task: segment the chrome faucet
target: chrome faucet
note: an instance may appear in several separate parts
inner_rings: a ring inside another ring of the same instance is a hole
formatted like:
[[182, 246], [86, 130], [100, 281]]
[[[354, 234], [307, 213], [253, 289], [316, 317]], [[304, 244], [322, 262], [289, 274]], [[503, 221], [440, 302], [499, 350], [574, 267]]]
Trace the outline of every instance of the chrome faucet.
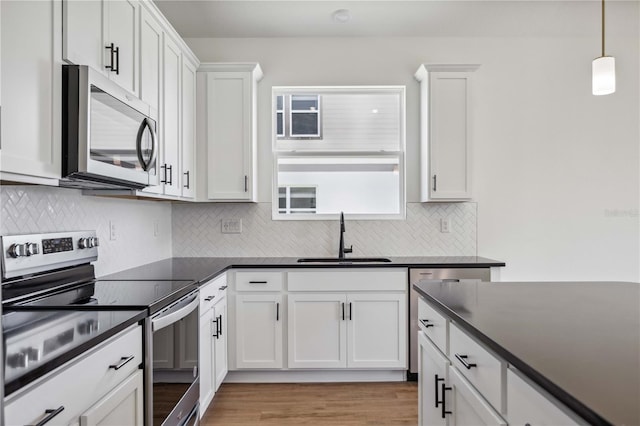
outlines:
[[353, 252], [353, 248], [352, 244], [349, 248], [344, 248], [344, 234], [345, 230], [344, 215], [342, 211], [340, 214], [340, 234], [339, 251], [338, 258], [342, 260], [343, 259], [345, 259], [345, 254], [347, 253], [351, 253]]

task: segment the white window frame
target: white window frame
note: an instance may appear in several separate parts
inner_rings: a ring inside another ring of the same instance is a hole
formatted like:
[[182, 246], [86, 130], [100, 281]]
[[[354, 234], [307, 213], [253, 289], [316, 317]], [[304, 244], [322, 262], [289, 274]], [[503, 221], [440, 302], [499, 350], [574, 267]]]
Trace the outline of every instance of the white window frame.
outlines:
[[[288, 138], [292, 139], [321, 138], [322, 133], [321, 124], [321, 105], [321, 95], [316, 95], [317, 110], [293, 110], [293, 98], [296, 96], [314, 96], [310, 94], [296, 94], [292, 93], [287, 96], [288, 100], [288, 114], [286, 114], [288, 119]], [[315, 114], [316, 118], [317, 132], [314, 134], [293, 134], [293, 114]]]
[[[281, 209], [279, 205], [279, 192], [280, 188], [285, 188], [285, 196], [286, 204], [284, 208], [286, 212], [284, 214], [303, 214], [306, 212], [310, 214], [315, 214], [317, 207], [318, 187], [315, 185], [302, 184], [300, 185], [283, 185], [278, 188], [278, 202], [277, 209], [279, 214], [283, 214], [280, 211]], [[299, 208], [291, 208], [291, 188], [314, 188], [315, 190], [316, 208], [311, 209]]]
[[[277, 132], [277, 116], [278, 114], [282, 114], [282, 129], [283, 133], [277, 133], [275, 134], [279, 138], [284, 138], [286, 133], [285, 129], [286, 124], [284, 123], [286, 122], [285, 117], [285, 96], [283, 95], [278, 95], [275, 100], [275, 104], [274, 108], [276, 112], [276, 120], [274, 130], [275, 128]], [[278, 109], [277, 106], [277, 97], [282, 97], [282, 109]]]
[[[345, 217], [354, 220], [406, 220], [406, 169], [405, 165], [406, 145], [406, 86], [306, 86], [302, 87], [294, 86], [272, 86], [272, 97], [274, 104], [272, 111], [272, 123], [273, 129], [277, 129], [276, 94], [320, 94], [320, 102], [322, 94], [334, 91], [342, 93], [351, 91], [357, 93], [368, 90], [378, 91], [383, 90], [394, 91], [400, 94], [400, 151], [368, 151], [348, 152], [326, 151], [298, 152], [294, 150], [278, 150], [278, 140], [287, 139], [278, 137], [272, 130], [272, 220], [335, 220], [339, 218], [339, 213], [325, 214], [316, 213], [312, 214], [279, 214], [278, 158], [302, 158], [316, 156], [343, 158], [397, 158], [400, 176], [399, 183], [399, 214], [350, 214], [345, 211]], [[296, 186], [294, 185], [281, 185], [285, 186]]]

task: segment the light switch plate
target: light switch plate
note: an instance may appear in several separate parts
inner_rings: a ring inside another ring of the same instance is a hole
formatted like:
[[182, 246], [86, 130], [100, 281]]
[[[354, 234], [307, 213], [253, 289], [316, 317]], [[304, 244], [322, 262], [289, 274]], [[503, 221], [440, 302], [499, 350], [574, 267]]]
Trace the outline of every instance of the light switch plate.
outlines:
[[222, 229], [222, 233], [242, 233], [242, 220], [240, 219], [222, 219], [221, 224]]

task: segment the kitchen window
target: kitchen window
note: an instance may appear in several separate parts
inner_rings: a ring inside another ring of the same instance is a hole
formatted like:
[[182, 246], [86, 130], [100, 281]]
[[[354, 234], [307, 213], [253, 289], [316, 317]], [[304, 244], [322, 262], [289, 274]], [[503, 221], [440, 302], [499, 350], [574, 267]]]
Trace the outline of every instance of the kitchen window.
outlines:
[[404, 164], [405, 132], [405, 88], [401, 86], [357, 86], [353, 87], [273, 87], [273, 144], [274, 168], [273, 219], [332, 219], [341, 212], [359, 219], [400, 219], [405, 217], [405, 187]]

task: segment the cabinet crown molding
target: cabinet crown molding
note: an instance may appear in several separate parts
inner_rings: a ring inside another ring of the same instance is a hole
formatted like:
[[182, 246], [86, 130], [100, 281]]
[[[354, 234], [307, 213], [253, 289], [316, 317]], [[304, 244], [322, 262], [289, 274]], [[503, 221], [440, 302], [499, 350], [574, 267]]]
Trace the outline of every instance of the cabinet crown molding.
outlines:
[[429, 72], [473, 72], [480, 68], [481, 64], [421, 64], [414, 76], [415, 76], [416, 80], [421, 81], [428, 77]]
[[222, 72], [253, 72], [256, 81], [260, 81], [264, 75], [259, 63], [252, 63], [246, 62], [232, 63], [201, 63], [197, 71], [200, 72], [209, 72], [213, 71]]

